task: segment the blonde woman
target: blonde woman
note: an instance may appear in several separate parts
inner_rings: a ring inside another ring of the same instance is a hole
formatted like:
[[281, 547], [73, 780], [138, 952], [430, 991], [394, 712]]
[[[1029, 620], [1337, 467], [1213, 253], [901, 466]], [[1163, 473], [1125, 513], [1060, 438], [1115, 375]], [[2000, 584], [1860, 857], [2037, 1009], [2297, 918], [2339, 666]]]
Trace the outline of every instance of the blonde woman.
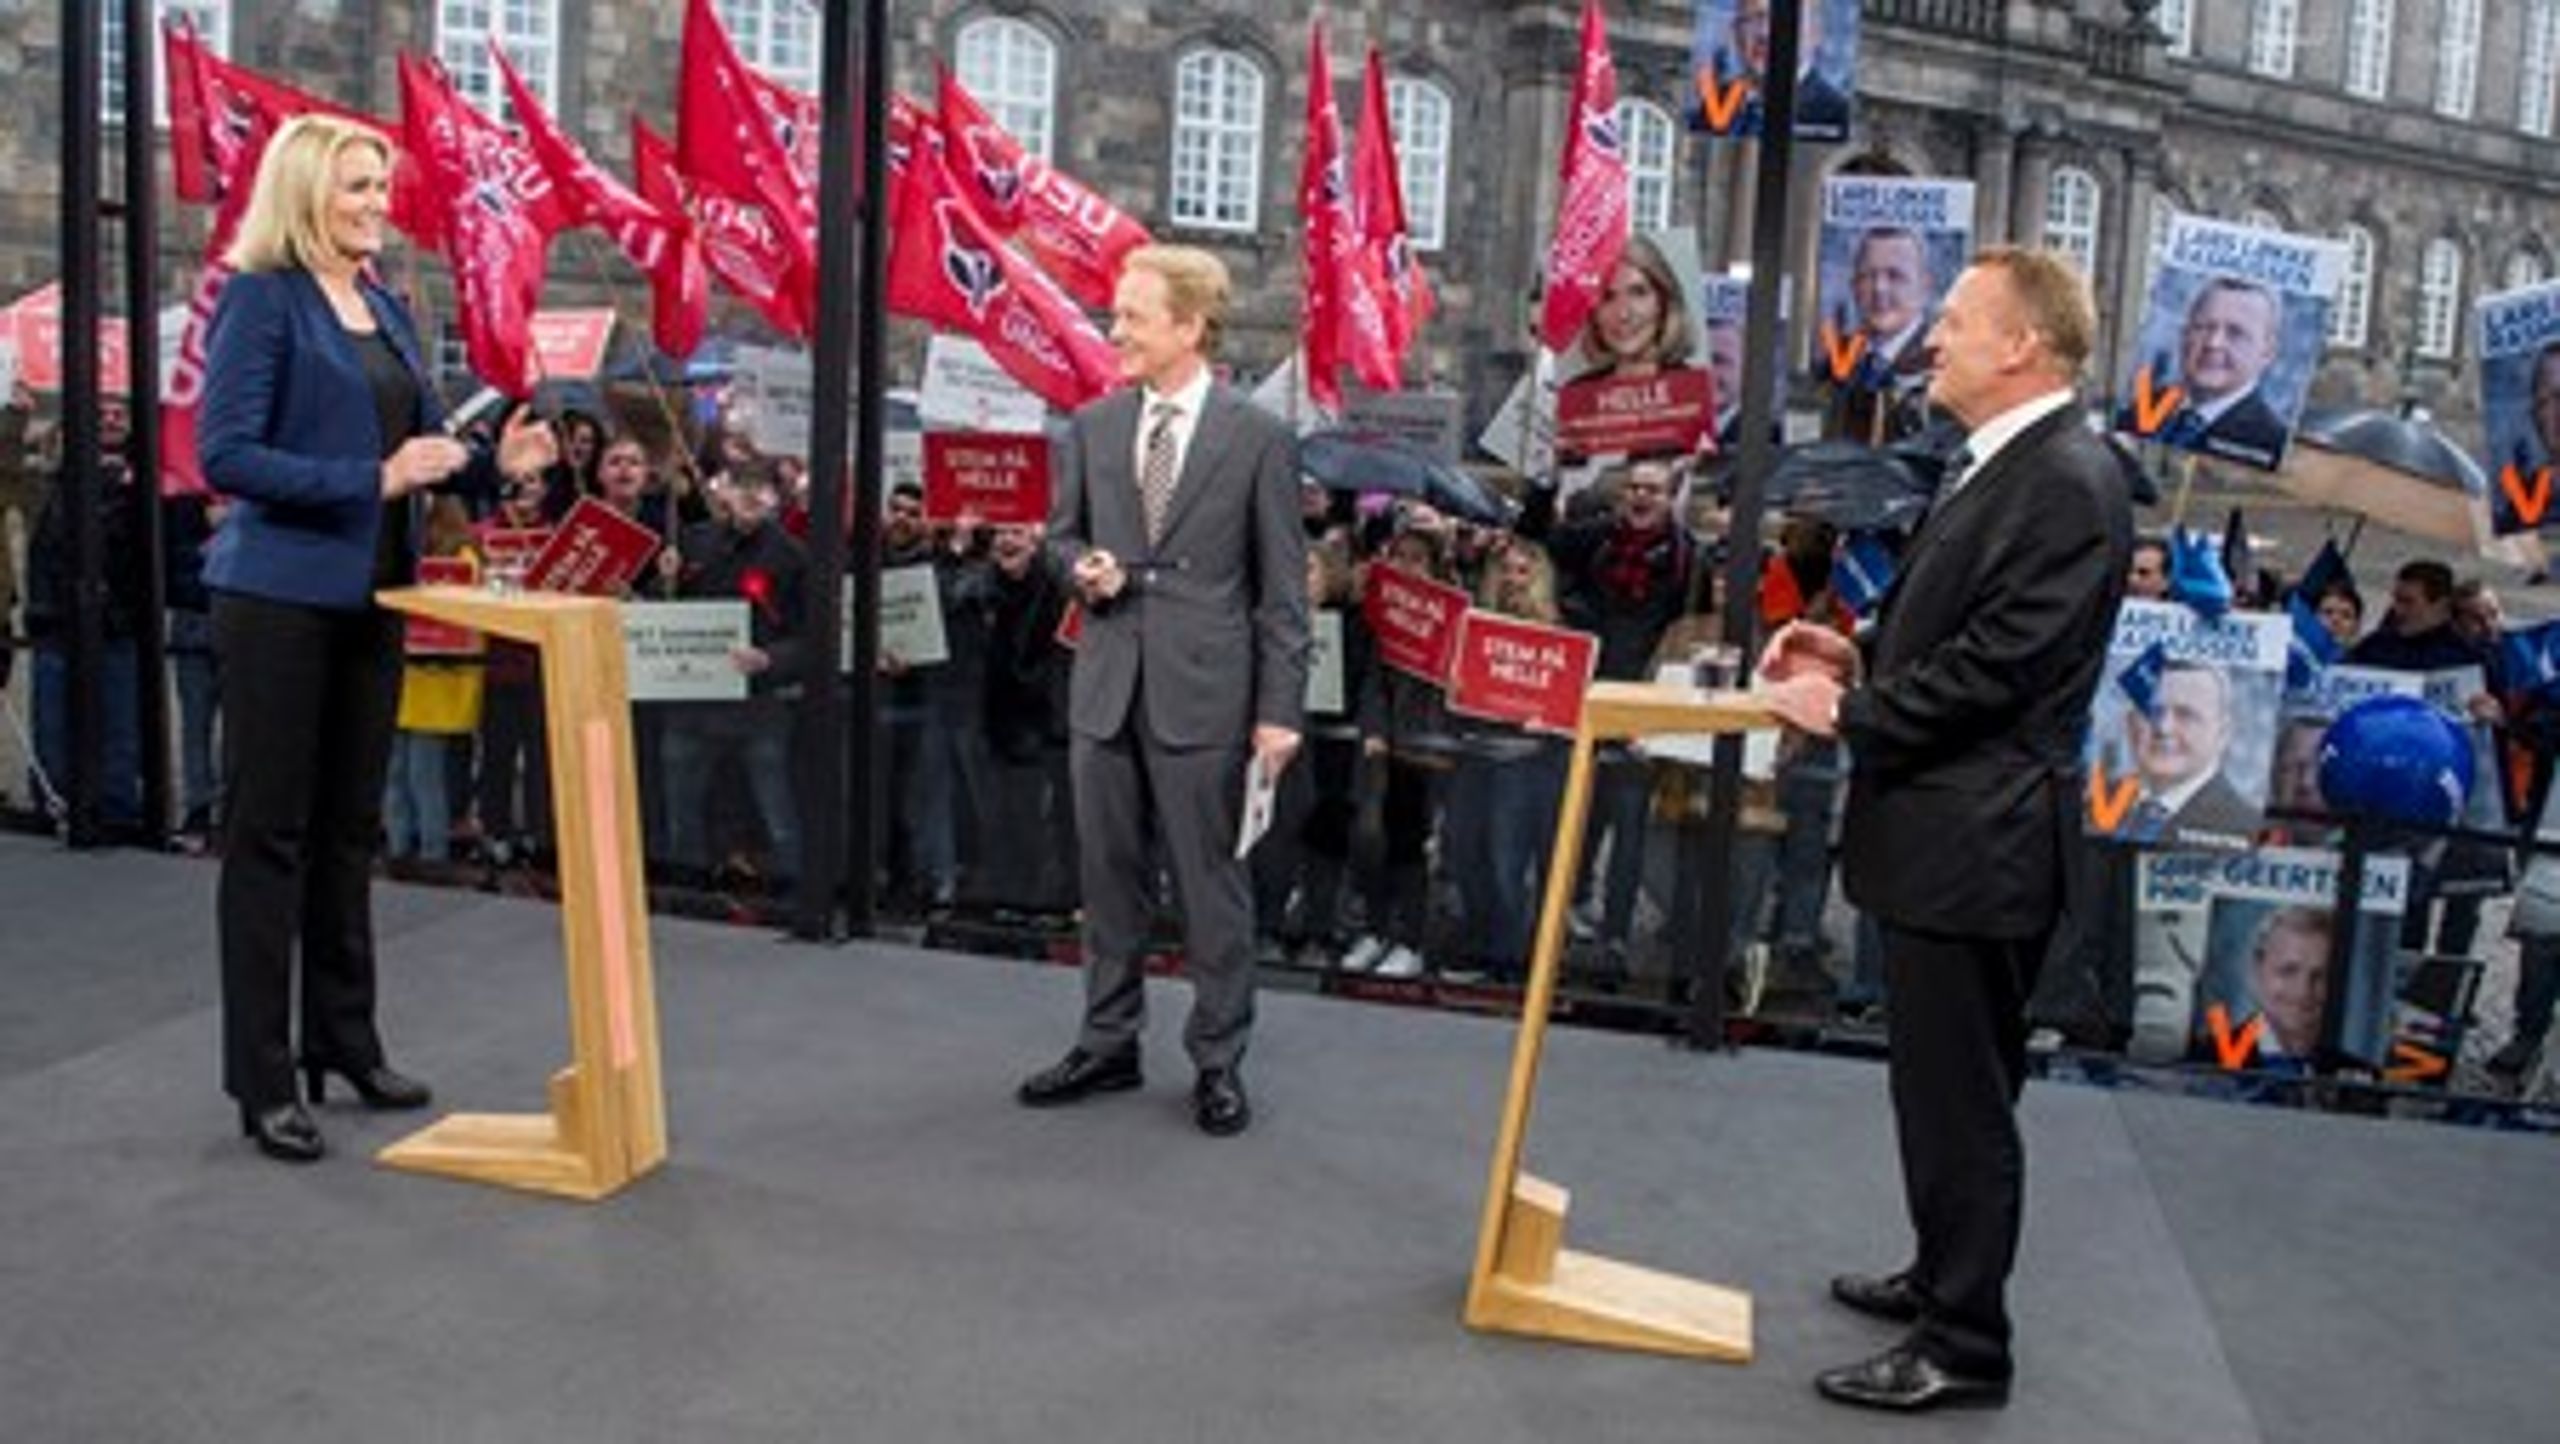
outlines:
[[235, 270], [211, 322], [198, 444], [204, 476], [235, 504], [211, 545], [205, 568], [217, 652], [228, 680], [224, 756], [228, 800], [219, 899], [225, 1089], [238, 1104], [243, 1133], [271, 1158], [312, 1163], [325, 1154], [325, 1141], [295, 1092], [294, 961], [300, 954], [299, 1063], [314, 1101], [334, 1072], [371, 1108], [422, 1108], [430, 1090], [388, 1067], [375, 1025], [375, 964], [368, 890], [401, 677], [401, 619], [373, 604], [375, 589], [411, 580], [428, 489], [540, 471], [557, 453], [548, 429], [519, 417], [489, 457], [446, 435], [407, 308], [368, 273], [384, 244], [394, 151], [384, 135], [358, 122], [315, 115], [288, 121], [267, 144], [228, 262]]
[[[1456, 877], [1473, 955], [1461, 961], [1460, 970], [1511, 983], [1523, 978], [1564, 778], [1565, 748], [1560, 741], [1497, 722], [1461, 723], [1463, 759], [1457, 785], [1449, 793], [1444, 827], [1449, 869]], [[1533, 540], [1507, 538], [1490, 559], [1476, 602], [1483, 611], [1546, 625], [1561, 625], [1553, 566], [1545, 549]]]

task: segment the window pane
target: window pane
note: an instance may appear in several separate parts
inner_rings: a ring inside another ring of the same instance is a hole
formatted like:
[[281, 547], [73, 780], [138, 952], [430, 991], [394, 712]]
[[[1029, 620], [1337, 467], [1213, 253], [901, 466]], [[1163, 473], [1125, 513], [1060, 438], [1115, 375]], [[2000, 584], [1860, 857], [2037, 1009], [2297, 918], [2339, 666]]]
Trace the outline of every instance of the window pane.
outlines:
[[973, 21], [959, 33], [955, 69], [960, 82], [1024, 148], [1044, 161], [1053, 160], [1052, 135], [1056, 48], [1038, 28], [1019, 20], [995, 18]]
[[2342, 230], [2339, 238], [2346, 246], [2347, 258], [2338, 301], [2332, 309], [2328, 339], [2331, 345], [2350, 348], [2362, 347], [2367, 341], [2374, 261], [2374, 243], [2369, 229], [2351, 223]]
[[1438, 86], [1419, 80], [1390, 79], [1387, 88], [1391, 130], [1396, 145], [1399, 175], [1409, 231], [1416, 250], [1438, 250], [1445, 242], [1445, 198], [1451, 136], [1451, 105]]
[[2441, 114], [2454, 119], [2468, 119], [2472, 115], [2475, 100], [2482, 13], [2479, 0], [2444, 0], [2441, 28], [2435, 109]]
[[2060, 167], [2053, 172], [2048, 184], [2044, 230], [2045, 245], [2067, 256], [2084, 275], [2094, 273], [2097, 254], [2100, 188], [2093, 175], [2075, 167]]
[[1185, 57], [1177, 66], [1169, 212], [1175, 223], [1222, 230], [1249, 231], [1257, 225], [1264, 81], [1260, 68], [1248, 58], [1233, 52], [1202, 50]]

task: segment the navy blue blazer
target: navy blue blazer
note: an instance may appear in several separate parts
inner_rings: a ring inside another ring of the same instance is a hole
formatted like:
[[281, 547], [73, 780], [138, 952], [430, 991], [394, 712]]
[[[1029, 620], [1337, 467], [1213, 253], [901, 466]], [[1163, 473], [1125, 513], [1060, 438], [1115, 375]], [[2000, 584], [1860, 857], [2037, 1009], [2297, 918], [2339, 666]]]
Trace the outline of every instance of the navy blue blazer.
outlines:
[[[382, 515], [381, 471], [385, 448], [376, 404], [355, 347], [315, 278], [300, 268], [235, 275], [223, 288], [208, 332], [205, 385], [197, 427], [200, 466], [209, 484], [236, 502], [207, 552], [203, 579], [214, 590], [339, 610], [370, 606], [375, 549]], [[358, 284], [382, 330], [417, 380], [418, 405], [409, 436], [440, 428], [443, 415], [408, 310], [389, 292], [366, 277]], [[493, 459], [476, 455], [470, 480], [484, 487], [493, 479]], [[423, 525], [411, 525], [410, 538], [423, 537]]]

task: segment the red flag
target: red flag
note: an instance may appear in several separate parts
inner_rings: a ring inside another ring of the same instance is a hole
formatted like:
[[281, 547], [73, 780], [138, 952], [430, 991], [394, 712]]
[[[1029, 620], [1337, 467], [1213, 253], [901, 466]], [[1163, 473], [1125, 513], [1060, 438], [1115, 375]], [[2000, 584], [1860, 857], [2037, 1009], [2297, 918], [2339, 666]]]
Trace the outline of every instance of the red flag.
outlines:
[[1435, 308], [1437, 299], [1414, 251], [1407, 222], [1382, 59], [1373, 45], [1366, 56], [1363, 104], [1354, 145], [1353, 208], [1364, 241], [1388, 293], [1387, 321], [1392, 350], [1399, 365]]
[[649, 269], [653, 288], [653, 339], [661, 351], [671, 356], [689, 356], [698, 347], [707, 311], [708, 285], [704, 238], [675, 167], [673, 149], [635, 114], [630, 120], [635, 183], [642, 199], [681, 222], [670, 248], [672, 254]]
[[441, 206], [442, 251], [456, 278], [458, 311], [472, 368], [492, 385], [512, 396], [528, 396], [540, 378], [529, 343], [530, 320], [542, 290], [549, 238], [570, 221], [569, 207], [529, 148], [455, 94], [439, 70], [405, 53], [399, 59], [406, 145]]
[[1304, 282], [1302, 333], [1309, 396], [1330, 411], [1341, 407], [1338, 367], [1350, 364], [1366, 385], [1391, 390], [1400, 383], [1383, 297], [1384, 286], [1351, 210], [1347, 166], [1321, 19], [1310, 22], [1308, 107], [1298, 200], [1303, 230], [1301, 260]]
[[985, 346], [1002, 369], [1054, 406], [1071, 409], [1111, 389], [1119, 380], [1117, 353], [1047, 274], [1008, 249], [956, 188], [939, 154], [930, 145], [909, 151], [898, 206], [902, 221], [890, 257], [887, 298], [891, 310], [969, 335]]
[[804, 112], [793, 93], [755, 73], [738, 55], [708, 0], [689, 0], [683, 32], [676, 147], [678, 167], [687, 182], [712, 268], [788, 335], [806, 337], [814, 329], [816, 265], [814, 190], [796, 176], [793, 154], [805, 144], [815, 152], [815, 104]]
[[1109, 307], [1125, 256], [1151, 240], [1148, 231], [1109, 200], [1031, 154], [987, 113], [946, 67], [940, 77], [939, 116], [947, 160], [955, 183], [997, 235], [1010, 236], [1071, 295], [1088, 307]]
[[1561, 351], [1573, 341], [1598, 301], [1623, 249], [1630, 227], [1629, 185], [1617, 105], [1616, 79], [1598, 0], [1585, 0], [1581, 28], [1581, 55], [1567, 118], [1568, 130], [1561, 164], [1558, 212], [1546, 259], [1541, 338], [1547, 349]]
[[569, 224], [592, 224], [606, 231], [629, 261], [650, 278], [653, 292], [653, 336], [660, 350], [671, 357], [686, 358], [699, 345], [707, 307], [707, 284], [698, 246], [680, 203], [663, 204], [640, 194], [594, 163], [579, 143], [562, 131], [493, 40], [489, 49], [529, 149], [551, 182]]

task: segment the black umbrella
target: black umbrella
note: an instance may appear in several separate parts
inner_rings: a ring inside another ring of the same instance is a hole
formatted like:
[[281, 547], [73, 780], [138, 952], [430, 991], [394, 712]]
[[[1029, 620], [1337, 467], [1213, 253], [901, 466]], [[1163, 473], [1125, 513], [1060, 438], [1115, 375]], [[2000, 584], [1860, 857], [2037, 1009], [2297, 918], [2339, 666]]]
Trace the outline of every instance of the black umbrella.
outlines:
[[2271, 477], [2280, 488], [2307, 501], [2355, 512], [2401, 531], [2467, 547], [2478, 542], [2478, 505], [2488, 494], [2488, 479], [2475, 460], [2423, 416], [2376, 409], [2314, 410], [2305, 412], [2281, 467]]
[[1827, 441], [1788, 447], [1766, 481], [1766, 504], [1787, 513], [1829, 523], [1844, 531], [1909, 530], [1917, 525], [1933, 498], [1944, 459], [1923, 449], [1879, 449], [1855, 442]]
[[1381, 492], [1413, 496], [1450, 515], [1488, 525], [1504, 525], [1510, 520], [1510, 506], [1471, 474], [1401, 438], [1369, 432], [1329, 430], [1310, 433], [1299, 442], [1300, 472], [1331, 490], [1355, 492]]

